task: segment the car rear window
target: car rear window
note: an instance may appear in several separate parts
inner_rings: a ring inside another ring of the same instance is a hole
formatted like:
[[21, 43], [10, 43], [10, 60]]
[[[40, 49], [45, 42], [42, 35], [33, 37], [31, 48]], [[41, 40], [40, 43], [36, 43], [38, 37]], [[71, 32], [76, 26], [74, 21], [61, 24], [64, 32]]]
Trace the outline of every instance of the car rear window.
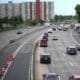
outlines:
[[77, 50], [74, 48], [70, 48], [70, 52], [71, 51], [73, 52]]
[[48, 75], [50, 76], [47, 76], [46, 80], [59, 80], [57, 76], [52, 75]]

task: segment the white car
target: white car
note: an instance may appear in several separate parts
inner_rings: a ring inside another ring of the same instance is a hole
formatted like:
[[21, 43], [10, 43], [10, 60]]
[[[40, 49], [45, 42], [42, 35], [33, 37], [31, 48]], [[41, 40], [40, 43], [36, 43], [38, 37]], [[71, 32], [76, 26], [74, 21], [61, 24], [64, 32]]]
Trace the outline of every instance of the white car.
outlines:
[[48, 33], [52, 33], [52, 29], [48, 29]]
[[43, 80], [61, 80], [60, 77], [60, 75], [58, 75], [55, 73], [47, 73], [43, 74]]
[[54, 35], [52, 40], [58, 40], [58, 37], [55, 35]]

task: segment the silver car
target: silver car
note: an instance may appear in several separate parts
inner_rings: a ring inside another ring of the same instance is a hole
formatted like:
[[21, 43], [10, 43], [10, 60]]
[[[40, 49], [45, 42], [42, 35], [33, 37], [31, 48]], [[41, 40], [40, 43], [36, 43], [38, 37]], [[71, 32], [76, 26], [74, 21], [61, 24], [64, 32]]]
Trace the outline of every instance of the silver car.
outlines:
[[60, 75], [58, 75], [55, 73], [47, 73], [43, 74], [43, 80], [61, 80], [60, 77]]

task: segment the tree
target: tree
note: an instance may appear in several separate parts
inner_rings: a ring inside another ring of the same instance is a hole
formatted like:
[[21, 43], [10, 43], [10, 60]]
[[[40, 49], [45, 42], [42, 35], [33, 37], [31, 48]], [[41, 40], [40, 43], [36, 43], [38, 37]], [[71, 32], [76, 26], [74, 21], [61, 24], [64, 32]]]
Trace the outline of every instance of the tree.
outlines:
[[0, 27], [1, 31], [3, 28], [2, 24], [3, 22], [1, 16], [0, 19]]
[[8, 17], [3, 17], [2, 22], [4, 23], [8, 23], [8, 19], [9, 21]]
[[44, 20], [39, 20], [40, 24], [42, 25], [46, 22]]
[[76, 12], [77, 19], [80, 24], [80, 4], [77, 4], [75, 8]]

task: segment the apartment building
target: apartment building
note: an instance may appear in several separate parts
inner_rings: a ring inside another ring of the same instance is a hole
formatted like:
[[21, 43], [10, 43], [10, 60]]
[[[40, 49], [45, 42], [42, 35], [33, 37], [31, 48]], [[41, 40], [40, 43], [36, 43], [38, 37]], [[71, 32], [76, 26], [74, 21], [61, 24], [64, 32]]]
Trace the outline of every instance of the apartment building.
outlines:
[[9, 2], [4, 4], [0, 4], [0, 17], [4, 17], [8, 16], [6, 17], [11, 18], [13, 16], [18, 16], [18, 15], [22, 17], [24, 21], [29, 20], [27, 19], [35, 20], [33, 19], [40, 20], [44, 20], [48, 21], [52, 19], [54, 19], [54, 2], [52, 1], [45, 2], [47, 1], [40, 2], [42, 1], [38, 0], [34, 1], [36, 2], [28, 2], [16, 3], [11, 2], [13, 1], [9, 1]]

